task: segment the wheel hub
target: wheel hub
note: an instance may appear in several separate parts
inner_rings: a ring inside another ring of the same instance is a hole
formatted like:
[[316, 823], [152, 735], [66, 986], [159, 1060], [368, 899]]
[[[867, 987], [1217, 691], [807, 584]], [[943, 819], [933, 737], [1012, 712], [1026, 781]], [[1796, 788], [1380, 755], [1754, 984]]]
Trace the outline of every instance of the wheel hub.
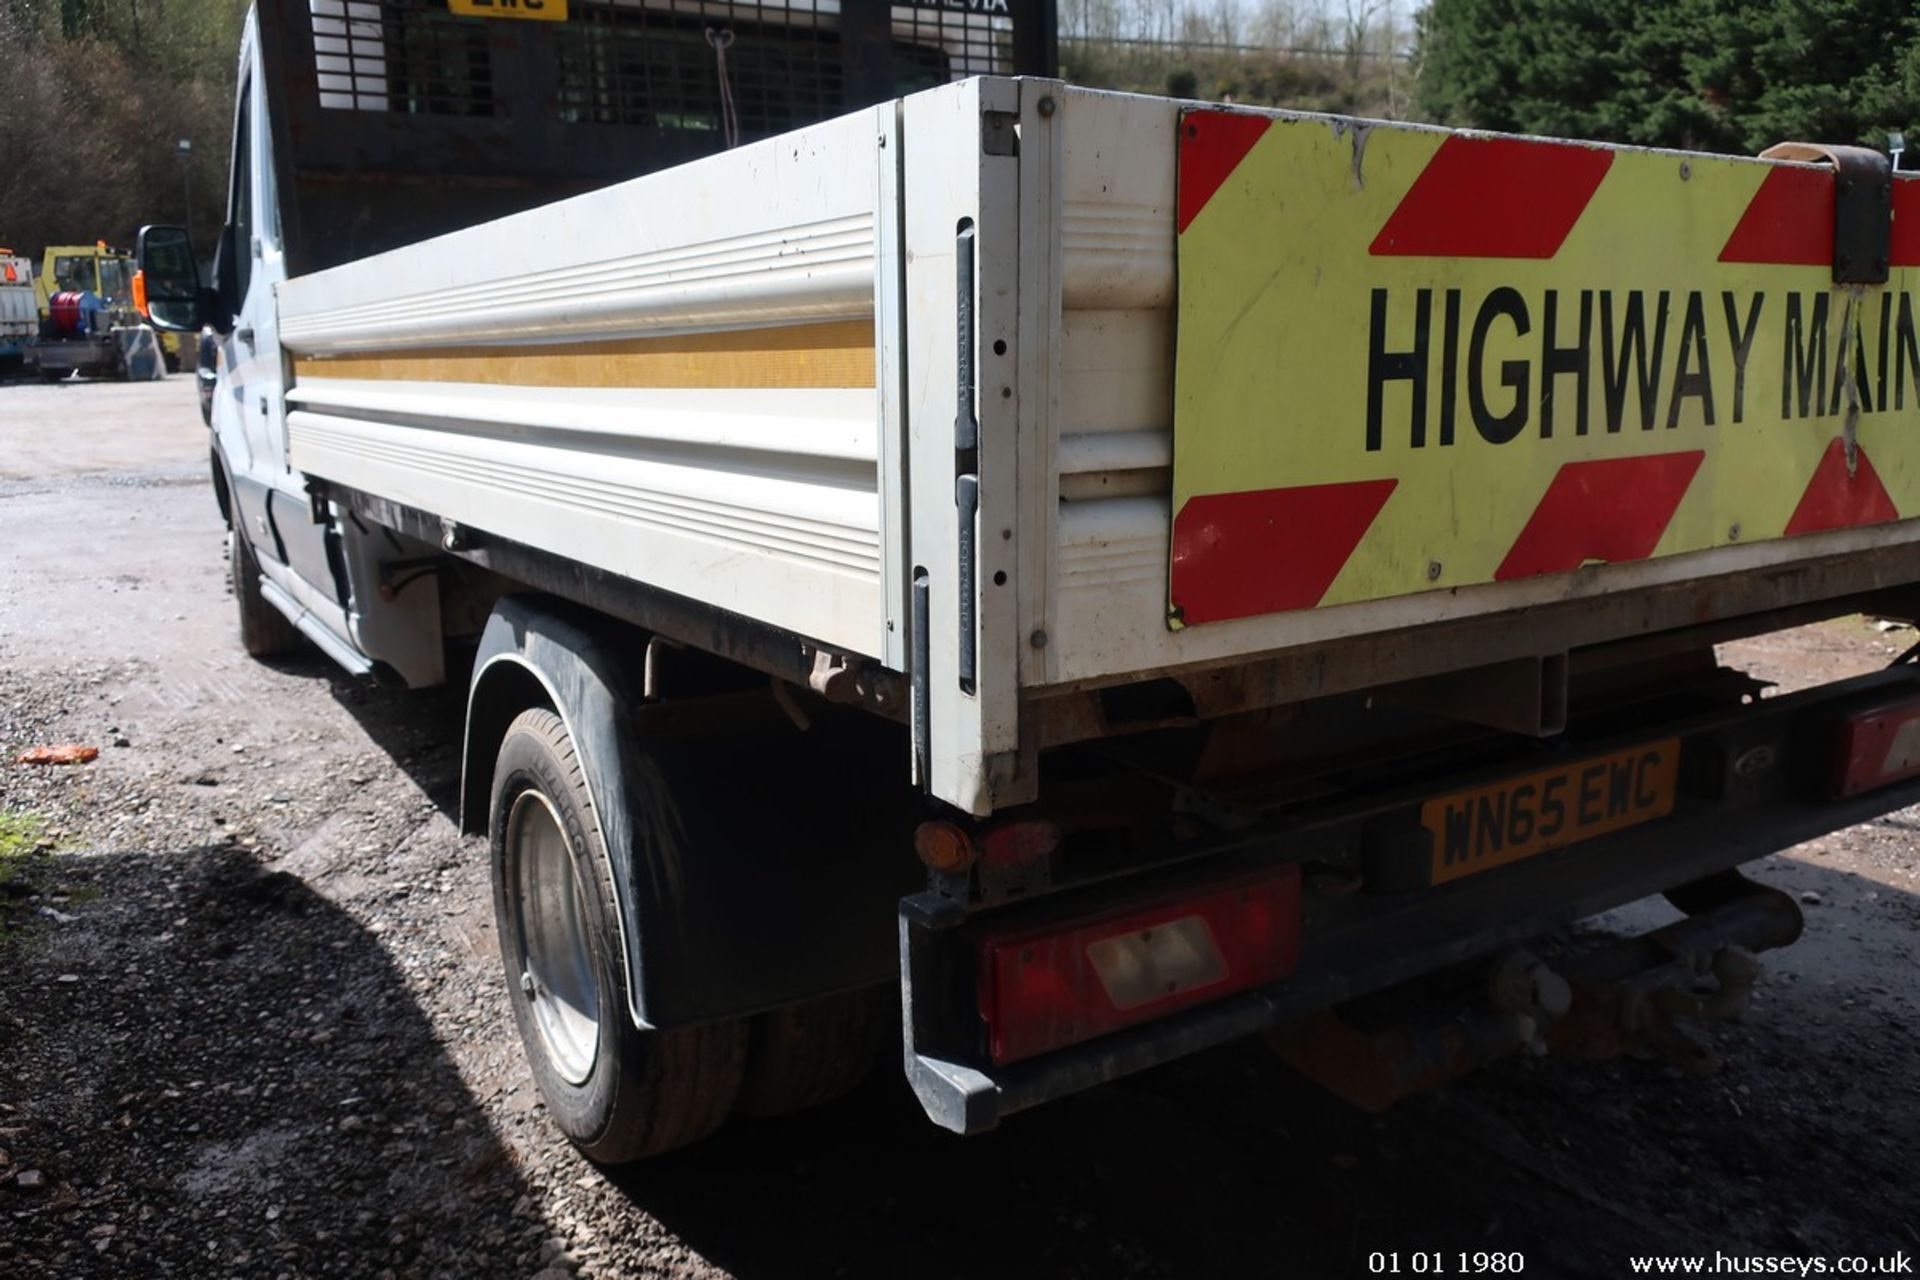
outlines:
[[526, 790], [514, 800], [507, 822], [507, 862], [513, 869], [522, 944], [520, 985], [527, 999], [548, 1060], [567, 1083], [581, 1085], [591, 1074], [597, 1055], [600, 1006], [597, 975], [585, 928], [586, 913], [572, 850], [555, 809], [538, 790]]

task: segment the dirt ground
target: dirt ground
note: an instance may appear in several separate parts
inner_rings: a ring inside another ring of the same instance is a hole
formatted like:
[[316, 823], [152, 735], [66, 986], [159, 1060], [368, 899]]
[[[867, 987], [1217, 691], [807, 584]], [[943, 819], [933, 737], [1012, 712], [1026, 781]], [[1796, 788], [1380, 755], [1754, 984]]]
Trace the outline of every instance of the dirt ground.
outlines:
[[[543, 1119], [500, 990], [483, 851], [454, 827], [459, 694], [392, 695], [358, 686], [315, 657], [266, 666], [239, 652], [191, 377], [150, 384], [0, 388], [0, 1277], [1130, 1276], [1363, 1276], [1374, 1252], [1443, 1250], [1450, 1275], [1461, 1251], [1519, 1251], [1530, 1276], [1621, 1276], [1645, 1254], [1887, 1258], [1920, 1253], [1920, 814], [1908, 810], [1765, 861], [1754, 873], [1806, 900], [1806, 940], [1771, 956], [1748, 1020], [1709, 1034], [1723, 1069], [1698, 1077], [1651, 1058], [1596, 1064], [1518, 1058], [1378, 1118], [1361, 1114], [1296, 1081], [1257, 1043], [1220, 1050], [1018, 1117], [990, 1136], [961, 1141], [931, 1128], [892, 1069], [835, 1106], [787, 1120], [737, 1124], [697, 1148], [610, 1176], [580, 1160]], [[1746, 644], [1727, 658], [1789, 687], [1877, 666], [1913, 639], [1853, 619]], [[33, 769], [11, 763], [18, 748], [70, 740], [103, 749], [91, 765]], [[1623, 931], [1667, 918], [1644, 904], [1598, 922]]]

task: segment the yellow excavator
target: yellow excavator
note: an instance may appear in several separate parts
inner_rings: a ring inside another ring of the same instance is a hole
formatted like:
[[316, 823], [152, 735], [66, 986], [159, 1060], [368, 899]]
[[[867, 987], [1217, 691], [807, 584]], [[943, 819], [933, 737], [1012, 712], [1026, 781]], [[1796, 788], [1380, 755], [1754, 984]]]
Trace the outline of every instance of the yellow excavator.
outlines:
[[78, 373], [84, 376], [115, 376], [130, 380], [148, 380], [180, 367], [180, 336], [158, 333], [148, 321], [133, 254], [98, 240], [94, 245], [53, 246], [46, 249], [34, 285], [39, 311], [39, 334], [25, 345], [24, 363], [50, 381]]

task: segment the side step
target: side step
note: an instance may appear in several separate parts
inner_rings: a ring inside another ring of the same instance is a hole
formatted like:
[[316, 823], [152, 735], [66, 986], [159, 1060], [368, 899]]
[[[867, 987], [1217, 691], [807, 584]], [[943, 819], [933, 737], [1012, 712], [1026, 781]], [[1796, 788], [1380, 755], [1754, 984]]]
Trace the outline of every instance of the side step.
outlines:
[[285, 588], [263, 573], [260, 583], [262, 596], [329, 657], [352, 675], [363, 677], [373, 675], [374, 661], [327, 626], [324, 621], [299, 602]]

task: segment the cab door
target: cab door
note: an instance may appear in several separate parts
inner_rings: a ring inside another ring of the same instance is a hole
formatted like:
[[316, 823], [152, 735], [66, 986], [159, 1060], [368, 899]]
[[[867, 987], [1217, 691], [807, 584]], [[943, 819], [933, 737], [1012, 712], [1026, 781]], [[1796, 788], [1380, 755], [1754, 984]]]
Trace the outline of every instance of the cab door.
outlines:
[[221, 344], [225, 377], [214, 410], [214, 430], [232, 477], [236, 508], [265, 573], [304, 607], [326, 616], [343, 602], [336, 555], [330, 554], [327, 521], [315, 519], [304, 476], [289, 467], [285, 420], [286, 370], [278, 338], [276, 289], [286, 276], [265, 88], [258, 53], [257, 19], [250, 16], [243, 46], [243, 70], [237, 96], [228, 221], [220, 247], [223, 293], [234, 302], [233, 326]]

